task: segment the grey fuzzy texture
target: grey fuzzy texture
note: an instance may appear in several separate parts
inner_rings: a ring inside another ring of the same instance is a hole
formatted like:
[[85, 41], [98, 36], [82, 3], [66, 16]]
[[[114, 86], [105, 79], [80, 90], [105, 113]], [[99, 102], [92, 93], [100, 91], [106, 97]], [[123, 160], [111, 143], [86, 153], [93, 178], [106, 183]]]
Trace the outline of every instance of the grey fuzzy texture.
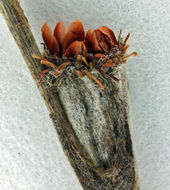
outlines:
[[119, 78], [119, 82], [115, 81], [110, 77], [103, 78], [97, 70], [92, 71], [95, 77], [102, 82], [105, 87], [103, 90], [91, 79], [86, 76], [82, 77], [77, 77], [74, 72], [74, 68], [66, 68], [58, 77], [55, 85], [51, 87], [56, 92], [56, 96], [58, 96], [63, 109], [66, 115], [69, 125], [63, 125], [62, 129], [56, 125], [56, 129], [64, 149], [80, 181], [85, 189], [104, 190], [114, 190], [118, 189], [125, 190], [127, 189], [138, 190], [138, 181], [137, 170], [134, 157], [130, 132], [129, 109], [129, 99], [125, 69], [125, 65], [120, 65], [120, 66], [113, 68], [114, 75]]
[[119, 127], [118, 126], [121, 121], [119, 120], [123, 119], [125, 113], [121, 110], [119, 91], [121, 90], [121, 86], [119, 86], [119, 82], [114, 81], [113, 79], [108, 76], [105, 80], [97, 70], [91, 72], [105, 87], [104, 91], [91, 79], [87, 76], [81, 77], [77, 77], [74, 73], [74, 69], [68, 68], [61, 74], [61, 78], [58, 87], [58, 93], [61, 103], [69, 121], [78, 140], [80, 144], [80, 149], [82, 149], [85, 156], [91, 161], [93, 166], [102, 170], [106, 170], [111, 168], [117, 158], [116, 151], [117, 153], [117, 139]]

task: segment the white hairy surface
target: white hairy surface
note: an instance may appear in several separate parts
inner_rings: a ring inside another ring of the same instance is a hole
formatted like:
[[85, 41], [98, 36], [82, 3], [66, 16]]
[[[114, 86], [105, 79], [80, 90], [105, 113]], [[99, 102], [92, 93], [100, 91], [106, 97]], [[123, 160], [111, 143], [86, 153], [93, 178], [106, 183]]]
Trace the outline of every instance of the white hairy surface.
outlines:
[[[40, 28], [46, 20], [53, 29], [58, 20], [62, 21], [66, 24], [75, 19], [79, 19], [83, 22], [85, 29], [94, 28], [105, 25], [113, 29], [117, 36], [120, 28], [122, 28], [124, 36], [130, 31], [131, 35], [129, 42], [131, 46], [129, 52], [136, 50], [140, 56], [128, 59], [127, 70], [131, 99], [131, 107], [133, 126], [134, 149], [139, 172], [139, 177], [141, 190], [169, 190], [170, 188], [170, 126], [170, 51], [170, 12], [170, 5], [169, 0], [153, 0], [149, 1], [129, 0], [126, 1], [110, 0], [103, 1], [99, 0], [59, 1], [53, 0], [49, 1], [39, 0], [34, 1], [30, 0], [20, 0], [21, 4], [30, 23], [32, 31], [40, 48], [43, 48], [39, 45], [42, 41]], [[0, 189], [3, 190], [69, 190], [78, 190], [82, 189], [69, 163], [64, 155], [57, 136], [49, 117], [48, 112], [40, 95], [15, 42], [12, 37], [1, 14], [0, 17], [0, 56], [1, 60], [0, 65], [0, 150]]]

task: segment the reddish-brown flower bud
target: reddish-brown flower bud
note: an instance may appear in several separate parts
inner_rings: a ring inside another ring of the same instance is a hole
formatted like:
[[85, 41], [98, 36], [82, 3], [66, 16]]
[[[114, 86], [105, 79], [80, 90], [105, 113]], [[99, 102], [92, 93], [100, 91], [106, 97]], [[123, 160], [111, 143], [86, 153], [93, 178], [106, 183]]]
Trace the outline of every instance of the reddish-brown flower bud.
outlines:
[[85, 42], [75, 41], [71, 43], [67, 48], [64, 54], [65, 57], [69, 57], [73, 56], [82, 55], [86, 57], [87, 55], [87, 49], [84, 43]]
[[47, 23], [44, 23], [44, 24], [41, 29], [42, 33], [43, 39], [49, 50], [51, 54], [55, 54], [55, 52], [58, 56], [59, 54], [59, 48], [58, 43], [56, 39], [52, 33], [51, 29]]
[[98, 28], [99, 32], [100, 30], [101, 32], [110, 43], [111, 43], [111, 47], [116, 46], [117, 45], [117, 41], [113, 31], [107, 27], [106, 26], [102, 26]]
[[89, 50], [94, 52], [98, 52], [102, 50], [101, 49], [99, 46], [98, 40], [97, 39], [96, 34], [91, 28], [89, 31], [88, 29], [88, 33], [87, 31], [85, 42], [88, 49]]
[[61, 22], [61, 21], [57, 23], [54, 31], [54, 35], [57, 40], [59, 45], [60, 45], [61, 48], [63, 43], [63, 42], [65, 34], [66, 34], [67, 30], [66, 26]]
[[111, 44], [109, 40], [107, 39], [105, 35], [103, 35], [103, 33], [98, 29], [96, 30], [95, 31], [96, 37], [100, 47], [103, 53], [104, 52], [108, 52], [111, 48]]
[[95, 30], [94, 31], [90, 29], [87, 33], [86, 36], [86, 44], [89, 50], [95, 53], [96, 52], [108, 52], [111, 48], [116, 46], [117, 44], [117, 42], [113, 31], [105, 26], [102, 26]]
[[69, 45], [74, 41], [84, 41], [85, 37], [85, 33], [84, 30], [83, 25], [80, 21], [76, 20], [72, 22], [69, 27], [67, 32], [64, 37], [62, 47], [63, 53], [64, 53]]

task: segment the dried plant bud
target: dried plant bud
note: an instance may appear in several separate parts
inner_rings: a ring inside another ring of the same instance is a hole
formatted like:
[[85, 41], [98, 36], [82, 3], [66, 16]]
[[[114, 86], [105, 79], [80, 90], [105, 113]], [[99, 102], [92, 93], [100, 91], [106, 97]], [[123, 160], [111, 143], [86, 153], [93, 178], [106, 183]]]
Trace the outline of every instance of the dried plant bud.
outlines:
[[[42, 77], [48, 73], [57, 80], [54, 86], [56, 93], [65, 112], [70, 125], [70, 129], [63, 126], [63, 130], [67, 131], [66, 139], [67, 138], [72, 149], [77, 151], [78, 159], [89, 168], [90, 175], [98, 176], [109, 181], [109, 176], [114, 176], [114, 182], [112, 181], [113, 186], [120, 182], [120, 180], [124, 180], [122, 176], [128, 176], [129, 179], [133, 178], [133, 182], [127, 181], [126, 189], [132, 189], [136, 188], [135, 179], [136, 181], [134, 160], [128, 122], [128, 101], [127, 82], [125, 78], [125, 68], [123, 64], [130, 55], [137, 55], [136, 51], [126, 56], [126, 50], [130, 46], [126, 45], [129, 35], [123, 41], [120, 35], [117, 41], [113, 31], [106, 26], [102, 26], [94, 30], [88, 30], [85, 39], [85, 34], [82, 23], [78, 20], [74, 20], [67, 29], [62, 22], [58, 22], [55, 28], [53, 36], [51, 29], [46, 22], [42, 28], [43, 38], [51, 54], [45, 59], [35, 55], [33, 56], [40, 60], [41, 64], [48, 66], [53, 70], [51, 75], [48, 68], [40, 73]], [[59, 56], [53, 55], [55, 52]], [[125, 174], [120, 174], [121, 171]]]

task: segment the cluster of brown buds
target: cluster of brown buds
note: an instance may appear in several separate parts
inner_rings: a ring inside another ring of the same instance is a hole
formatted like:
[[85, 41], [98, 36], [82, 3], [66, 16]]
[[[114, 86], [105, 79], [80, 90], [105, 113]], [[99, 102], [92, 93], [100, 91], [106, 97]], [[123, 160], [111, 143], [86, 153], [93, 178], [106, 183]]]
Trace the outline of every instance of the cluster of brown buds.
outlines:
[[[34, 54], [33, 57], [37, 59], [41, 60], [41, 64], [54, 68], [55, 72], [53, 76], [57, 77], [64, 67], [73, 66], [75, 67], [75, 74], [80, 77], [87, 75], [93, 80], [103, 89], [105, 88], [101, 83], [91, 72], [91, 70], [97, 69], [104, 77], [104, 68], [113, 67], [126, 62], [126, 59], [132, 55], [137, 55], [136, 51], [129, 55], [125, 55], [129, 45], [125, 45], [130, 35], [129, 33], [123, 42], [121, 35], [121, 30], [117, 40], [112, 30], [105, 26], [102, 26], [95, 30], [89, 29], [86, 35], [84, 30], [83, 25], [79, 20], [75, 20], [67, 27], [61, 22], [57, 22], [54, 33], [46, 22], [41, 29], [44, 42], [45, 53], [44, 57], [39, 56]], [[50, 69], [44, 69], [40, 74], [40, 76], [44, 76], [45, 73], [49, 72]]]

